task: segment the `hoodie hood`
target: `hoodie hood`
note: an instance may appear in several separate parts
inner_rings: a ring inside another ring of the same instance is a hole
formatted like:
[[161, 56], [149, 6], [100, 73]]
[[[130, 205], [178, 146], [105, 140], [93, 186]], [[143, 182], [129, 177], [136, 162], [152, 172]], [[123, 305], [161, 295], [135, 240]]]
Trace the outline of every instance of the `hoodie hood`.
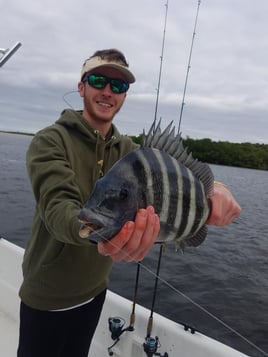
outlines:
[[[60, 118], [55, 123], [61, 125], [67, 128], [69, 128], [79, 132], [81, 134], [86, 137], [91, 141], [96, 142], [94, 141], [104, 140], [99, 133], [99, 131], [92, 127], [88, 122], [83, 116], [82, 111], [77, 111], [69, 109], [66, 109], [62, 111]], [[110, 131], [108, 136], [114, 144], [115, 143], [119, 142], [121, 138], [121, 135], [116, 127], [112, 123]]]

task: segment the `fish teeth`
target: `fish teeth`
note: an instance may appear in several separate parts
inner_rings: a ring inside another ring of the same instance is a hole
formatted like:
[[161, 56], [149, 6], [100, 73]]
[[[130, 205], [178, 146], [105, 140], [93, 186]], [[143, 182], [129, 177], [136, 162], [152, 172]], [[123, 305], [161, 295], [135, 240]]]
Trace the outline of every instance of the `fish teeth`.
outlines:
[[89, 226], [85, 225], [86, 226], [81, 227], [79, 231], [79, 236], [82, 238], [87, 238], [90, 234], [92, 230], [91, 229]]
[[79, 232], [79, 236], [82, 238], [86, 238], [94, 231], [98, 229], [98, 226], [94, 224], [90, 224], [83, 222], [79, 221], [82, 223], [83, 223], [80, 228]]

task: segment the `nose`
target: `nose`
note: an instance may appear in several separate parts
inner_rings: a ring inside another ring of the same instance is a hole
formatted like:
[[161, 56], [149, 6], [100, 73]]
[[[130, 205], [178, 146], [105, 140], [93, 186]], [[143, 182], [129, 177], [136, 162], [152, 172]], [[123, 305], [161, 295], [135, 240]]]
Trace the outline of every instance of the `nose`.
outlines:
[[110, 96], [115, 93], [111, 90], [110, 83], [105, 84], [107, 85], [102, 89], [102, 94], [108, 96]]

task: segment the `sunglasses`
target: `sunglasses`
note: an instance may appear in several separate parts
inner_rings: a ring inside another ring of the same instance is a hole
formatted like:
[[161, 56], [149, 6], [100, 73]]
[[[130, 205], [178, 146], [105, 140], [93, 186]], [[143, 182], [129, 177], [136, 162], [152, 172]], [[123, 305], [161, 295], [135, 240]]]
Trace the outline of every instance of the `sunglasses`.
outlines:
[[96, 89], [101, 89], [105, 88], [108, 83], [110, 84], [110, 89], [111, 87], [112, 92], [118, 94], [127, 92], [129, 88], [129, 83], [128, 83], [121, 79], [110, 78], [106, 76], [99, 74], [89, 74], [83, 79], [83, 83], [87, 81], [90, 86]]

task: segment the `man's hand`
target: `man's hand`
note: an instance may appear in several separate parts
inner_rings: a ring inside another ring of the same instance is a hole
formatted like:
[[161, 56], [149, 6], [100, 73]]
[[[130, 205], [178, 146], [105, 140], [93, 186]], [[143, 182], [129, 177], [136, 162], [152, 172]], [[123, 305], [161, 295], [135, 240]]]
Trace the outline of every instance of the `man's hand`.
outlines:
[[145, 257], [149, 250], [156, 240], [160, 229], [159, 217], [155, 213], [153, 206], [149, 206], [145, 209], [141, 209], [138, 211], [134, 222], [130, 221], [126, 222], [120, 231], [108, 242], [98, 242], [98, 250], [100, 254], [110, 256], [115, 261], [141, 261]]
[[214, 182], [214, 195], [210, 198], [211, 202], [211, 212], [206, 224], [214, 225], [218, 226], [222, 226], [230, 224], [241, 212], [241, 208], [234, 198], [229, 189], [223, 184], [219, 182]]

